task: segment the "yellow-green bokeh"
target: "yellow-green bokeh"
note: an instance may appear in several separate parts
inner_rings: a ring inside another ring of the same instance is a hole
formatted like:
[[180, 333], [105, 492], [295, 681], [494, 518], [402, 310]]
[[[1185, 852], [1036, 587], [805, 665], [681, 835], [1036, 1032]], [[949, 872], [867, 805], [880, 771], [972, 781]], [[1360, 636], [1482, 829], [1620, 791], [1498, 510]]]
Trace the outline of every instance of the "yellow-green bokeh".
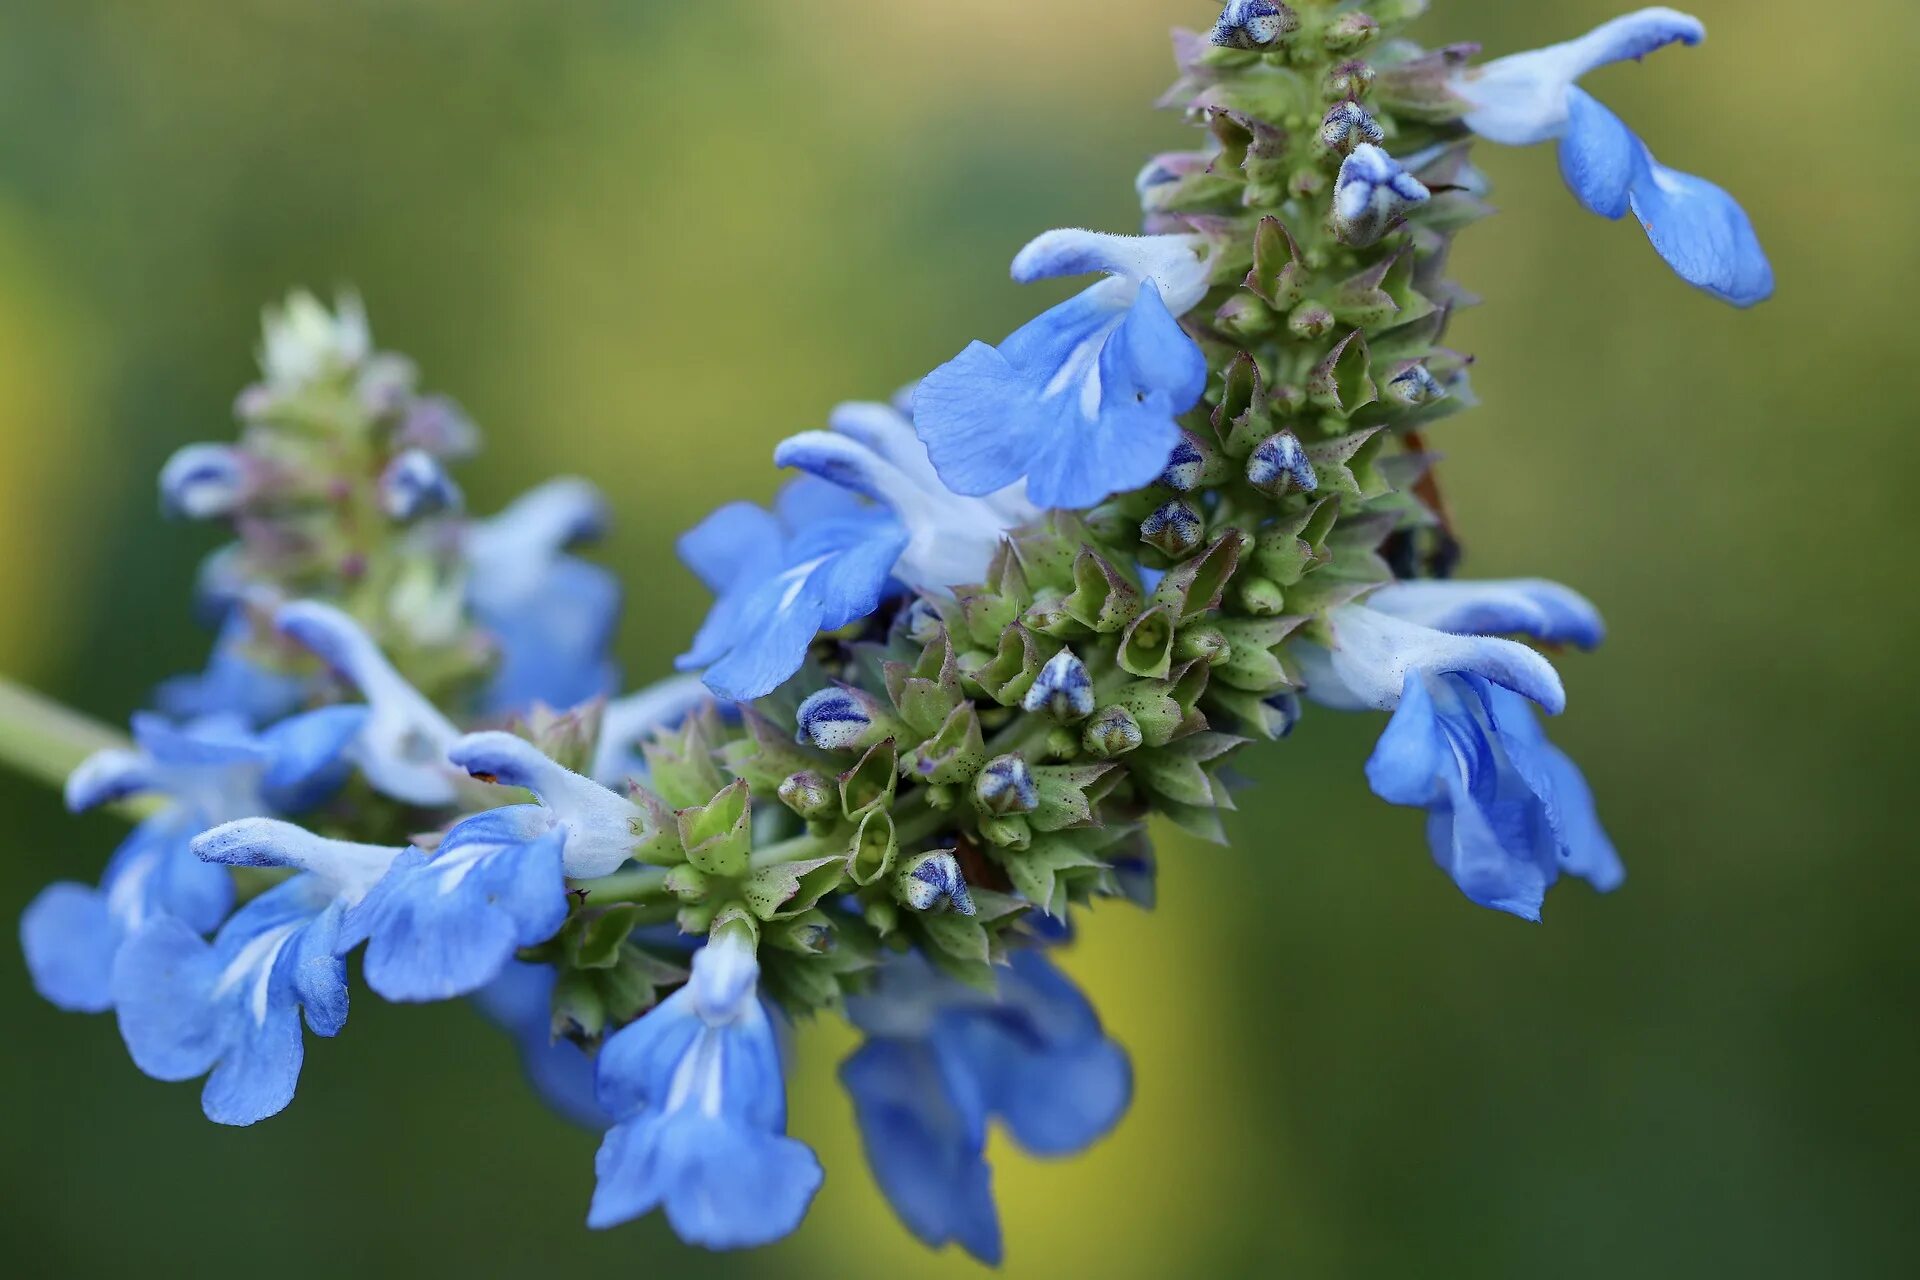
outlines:
[[[1614, 634], [1599, 655], [1564, 659], [1573, 706], [1554, 734], [1587, 768], [1632, 877], [1614, 898], [1561, 888], [1538, 929], [1469, 907], [1426, 859], [1418, 816], [1373, 802], [1359, 774], [1377, 723], [1322, 714], [1250, 762], [1231, 850], [1167, 838], [1159, 911], [1100, 910], [1068, 962], [1136, 1058], [1137, 1102], [1121, 1131], [1081, 1161], [1045, 1164], [995, 1146], [1012, 1276], [1910, 1275], [1919, 1048], [1913, 819], [1915, 435], [1912, 341], [1920, 23], [1902, 0], [1701, 0], [1713, 38], [1589, 80], [1670, 165], [1707, 174], [1743, 198], [1774, 257], [1780, 295], [1752, 314], [1727, 310], [1670, 279], [1635, 229], [1583, 215], [1561, 188], [1550, 150], [1484, 152], [1502, 214], [1462, 240], [1456, 274], [1487, 301], [1456, 325], [1485, 404], [1444, 429], [1445, 481], [1479, 577], [1537, 573], [1577, 584], [1604, 607]], [[1057, 224], [1132, 229], [1132, 172], [1187, 132], [1150, 104], [1170, 77], [1164, 28], [1210, 21], [1208, 0], [242, 0], [9, 0], [0, 25], [0, 668], [110, 719], [201, 653], [186, 594], [207, 533], [159, 521], [151, 476], [175, 446], [228, 433], [262, 303], [294, 285], [358, 285], [383, 343], [407, 351], [488, 430], [491, 450], [463, 478], [481, 510], [547, 473], [593, 476], [620, 515], [606, 552], [634, 599], [621, 648], [636, 681], [664, 671], [704, 607], [667, 545], [718, 501], [771, 494], [770, 446], [844, 398], [883, 396], [978, 337], [997, 338], [1061, 293], [1012, 287], [1005, 264], [1027, 236]], [[830, 1172], [808, 1226], [777, 1250], [717, 1260], [681, 1249], [659, 1224], [587, 1234], [592, 1140], [552, 1121], [519, 1085], [506, 1047], [463, 1008], [394, 1009], [361, 992], [338, 1041], [311, 1041], [300, 1099], [285, 1115], [244, 1133], [206, 1125], [191, 1088], [147, 1082], [125, 1061], [110, 1020], [61, 1016], [35, 1000], [19, 964], [1, 965], [0, 1255], [18, 1275], [908, 1275], [968, 1273], [964, 1258], [927, 1255], [890, 1220], [868, 1178], [831, 1068], [852, 1042], [836, 1025], [799, 1029], [793, 1124]], [[94, 876], [117, 834], [110, 820], [69, 821], [43, 790], [7, 778], [0, 904], [10, 916], [49, 878]], [[1612, 0], [1437, 0], [1423, 35], [1510, 51], [1569, 35], [1616, 11]]]

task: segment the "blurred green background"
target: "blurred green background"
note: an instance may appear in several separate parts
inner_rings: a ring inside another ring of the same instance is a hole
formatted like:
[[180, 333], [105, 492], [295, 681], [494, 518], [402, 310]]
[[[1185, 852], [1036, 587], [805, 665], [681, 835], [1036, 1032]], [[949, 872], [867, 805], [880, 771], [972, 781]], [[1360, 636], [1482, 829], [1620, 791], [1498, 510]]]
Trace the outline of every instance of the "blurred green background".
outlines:
[[[1612, 899], [1563, 886], [1539, 928], [1470, 907], [1427, 861], [1419, 816], [1374, 802], [1359, 772], [1378, 723], [1320, 713], [1289, 743], [1255, 756], [1232, 851], [1167, 838], [1159, 912], [1101, 911], [1070, 962], [1136, 1060], [1139, 1097], [1121, 1132], [1083, 1159], [1055, 1166], [996, 1149], [1011, 1276], [1911, 1276], [1915, 1264], [1920, 980], [1914, 940], [1916, 641], [1912, 318], [1917, 22], [1905, 0], [1825, 5], [1699, 0], [1713, 39], [1588, 81], [1672, 165], [1708, 174], [1744, 198], [1778, 267], [1777, 300], [1741, 315], [1671, 280], [1635, 230], [1582, 215], [1560, 187], [1551, 151], [1483, 151], [1503, 216], [1468, 233], [1455, 266], [1489, 304], [1459, 321], [1485, 407], [1445, 428], [1446, 478], [1478, 576], [1549, 574], [1590, 592], [1613, 624], [1604, 652], [1563, 662], [1573, 701], [1555, 736], [1585, 765], [1632, 876]], [[1163, 29], [1211, 21], [1208, 0], [569, 0], [6, 1], [0, 34], [0, 669], [111, 720], [204, 651], [186, 602], [209, 532], [160, 522], [152, 476], [178, 444], [227, 434], [263, 304], [293, 285], [360, 287], [383, 345], [407, 351], [488, 430], [492, 448], [464, 480], [481, 510], [549, 472], [595, 477], [621, 515], [606, 552], [634, 595], [622, 648], [635, 681], [662, 672], [705, 606], [668, 542], [723, 498], [771, 494], [770, 446], [843, 398], [881, 396], [978, 337], [997, 339], [1052, 297], [1008, 284], [1005, 263], [1027, 236], [1057, 224], [1132, 229], [1134, 168], [1187, 133], [1148, 105], [1171, 76]], [[969, 1272], [963, 1257], [928, 1257], [885, 1214], [831, 1072], [850, 1040], [836, 1025], [803, 1029], [792, 1124], [828, 1164], [828, 1185], [796, 1238], [758, 1256], [712, 1258], [681, 1248], [658, 1221], [601, 1235], [583, 1229], [594, 1141], [550, 1118], [519, 1083], [508, 1046], [461, 1006], [398, 1010], [360, 994], [346, 1034], [311, 1046], [298, 1103], [250, 1132], [204, 1123], [194, 1088], [148, 1082], [125, 1061], [111, 1019], [64, 1016], [36, 1000], [17, 961], [0, 965], [0, 1264], [12, 1275], [931, 1275]], [[0, 905], [11, 919], [47, 879], [93, 876], [118, 834], [110, 819], [67, 820], [50, 791], [4, 777]], [[1572, 34], [1616, 11], [1615, 0], [1440, 0], [1421, 34], [1511, 52]]]

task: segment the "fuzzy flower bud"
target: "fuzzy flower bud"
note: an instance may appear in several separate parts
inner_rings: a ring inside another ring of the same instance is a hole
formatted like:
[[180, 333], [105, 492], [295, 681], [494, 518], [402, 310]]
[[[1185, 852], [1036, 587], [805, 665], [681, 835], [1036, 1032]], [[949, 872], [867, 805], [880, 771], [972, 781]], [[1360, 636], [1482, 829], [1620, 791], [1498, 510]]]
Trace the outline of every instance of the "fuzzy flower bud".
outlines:
[[862, 691], [845, 687], [830, 687], [810, 695], [798, 708], [796, 742], [831, 751], [850, 750], [872, 744], [876, 729], [884, 729], [885, 721], [874, 699]]
[[1384, 141], [1384, 132], [1376, 119], [1355, 101], [1345, 100], [1334, 105], [1324, 117], [1319, 134], [1321, 142], [1330, 150], [1345, 154], [1360, 144], [1378, 145]]
[[1300, 27], [1300, 19], [1291, 8], [1277, 0], [1229, 0], [1211, 32], [1210, 39], [1215, 46], [1245, 50], [1259, 50], [1269, 48]]
[[462, 500], [461, 491], [437, 459], [422, 449], [414, 448], [403, 451], [392, 459], [380, 478], [379, 493], [382, 507], [391, 520], [408, 522], [425, 515], [459, 508]]
[[788, 776], [780, 783], [777, 792], [779, 799], [790, 809], [803, 818], [811, 819], [829, 816], [837, 808], [837, 798], [831, 783], [813, 770], [804, 770]]
[[1342, 165], [1336, 182], [1331, 219], [1335, 232], [1343, 242], [1356, 247], [1371, 245], [1384, 236], [1409, 208], [1430, 199], [1430, 190], [1379, 147], [1365, 142], [1355, 148]]
[[1317, 477], [1303, 447], [1293, 433], [1284, 431], [1262, 440], [1247, 459], [1247, 479], [1254, 487], [1272, 496], [1278, 496], [1293, 489], [1311, 493], [1318, 485]]
[[1191, 505], [1183, 500], [1172, 500], [1156, 509], [1138, 526], [1141, 539], [1174, 559], [1185, 558], [1200, 546], [1205, 536], [1204, 521]]
[[253, 488], [252, 466], [241, 449], [225, 445], [203, 443], [185, 446], [172, 455], [161, 471], [159, 484], [163, 508], [167, 514], [194, 519], [208, 519], [231, 515], [248, 499]]
[[1094, 693], [1092, 679], [1085, 665], [1071, 649], [1062, 649], [1042, 669], [1022, 701], [1022, 709], [1031, 713], [1044, 713], [1064, 723], [1079, 720], [1091, 714], [1094, 708]]
[[1082, 744], [1088, 753], [1102, 759], [1112, 759], [1139, 748], [1143, 742], [1142, 730], [1134, 716], [1124, 707], [1115, 705], [1105, 708], [1086, 725], [1082, 735]]
[[989, 761], [974, 780], [975, 801], [983, 811], [1000, 816], [1031, 812], [1037, 806], [1038, 798], [1033, 777], [1025, 759], [1017, 754], [1006, 754]]
[[919, 855], [909, 860], [896, 872], [892, 882], [894, 897], [910, 909], [921, 913], [945, 908], [964, 916], [973, 916], [975, 907], [958, 862], [951, 851], [943, 850]]

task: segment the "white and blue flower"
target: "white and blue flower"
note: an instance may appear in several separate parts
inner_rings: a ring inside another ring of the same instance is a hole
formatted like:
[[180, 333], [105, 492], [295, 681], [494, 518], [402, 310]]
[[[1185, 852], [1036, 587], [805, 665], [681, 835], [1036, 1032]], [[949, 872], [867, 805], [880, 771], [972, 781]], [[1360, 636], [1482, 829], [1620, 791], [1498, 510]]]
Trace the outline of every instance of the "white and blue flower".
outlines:
[[611, 651], [622, 603], [618, 582], [607, 570], [565, 553], [567, 546], [600, 537], [606, 523], [605, 502], [590, 483], [562, 478], [536, 487], [493, 517], [469, 525], [463, 548], [469, 571], [467, 601], [475, 619], [492, 633], [499, 649], [499, 666], [483, 698], [483, 710], [492, 713], [523, 711], [537, 702], [566, 709], [615, 691], [621, 681]]
[[1180, 437], [1174, 419], [1197, 404], [1206, 380], [1205, 356], [1177, 320], [1205, 297], [1212, 272], [1199, 237], [1175, 235], [1131, 237], [1056, 229], [1031, 242], [1014, 260], [1013, 275], [1019, 283], [1102, 271], [1108, 277], [1028, 323], [995, 348], [978, 341], [923, 380], [913, 398], [914, 423], [943, 482], [955, 493], [986, 496], [1026, 478], [1028, 499], [1042, 508], [1086, 508], [1116, 493], [1148, 485], [1162, 473]]
[[681, 1240], [713, 1249], [751, 1247], [779, 1240], [797, 1228], [823, 1178], [812, 1150], [785, 1134], [785, 1090], [775, 1028], [757, 993], [758, 966], [747, 930], [726, 925], [694, 956], [690, 982], [604, 1043], [597, 1061], [598, 1101], [618, 1121], [606, 1134], [596, 1160], [597, 1183], [588, 1219], [590, 1227], [608, 1228], [661, 1208]]
[[341, 757], [366, 715], [364, 707], [333, 707], [291, 718], [258, 735], [230, 716], [176, 726], [152, 714], [134, 717], [135, 749], [97, 752], [72, 773], [65, 788], [68, 807], [76, 813], [133, 796], [163, 797], [166, 807], [142, 822], [112, 856], [97, 888], [72, 882], [50, 884], [28, 907], [21, 920], [21, 942], [36, 989], [53, 1004], [72, 1011], [100, 1012], [112, 1007], [111, 978], [114, 959], [127, 939], [161, 917], [172, 917], [197, 934], [215, 929], [233, 906], [233, 886], [229, 874], [192, 856], [191, 841], [207, 828], [233, 819], [306, 808], [343, 780]]
[[833, 410], [829, 430], [804, 432], [781, 443], [775, 462], [810, 473], [782, 490], [772, 514], [748, 503], [729, 503], [680, 540], [681, 557], [716, 594], [716, 603], [679, 667], [705, 671], [705, 684], [723, 698], [743, 702], [770, 692], [797, 671], [814, 636], [871, 614], [889, 594], [903, 587], [938, 594], [982, 578], [1006, 531], [1039, 515], [1013, 483], [980, 497], [959, 495], [942, 481], [907, 419], [891, 405], [851, 402]]
[[456, 777], [445, 755], [459, 735], [458, 729], [396, 670], [359, 624], [337, 607], [315, 601], [298, 601], [279, 608], [274, 624], [286, 636], [315, 654], [342, 678], [360, 690], [369, 712], [347, 754], [375, 789], [393, 798], [422, 807], [446, 806], [457, 798]]
[[662, 680], [634, 693], [609, 701], [603, 710], [590, 776], [608, 788], [619, 789], [632, 780], [643, 780], [649, 771], [637, 744], [656, 730], [673, 728], [702, 705], [713, 700], [713, 695], [696, 676], [676, 676]]
[[1654, 7], [1617, 18], [1574, 40], [1501, 59], [1456, 73], [1450, 88], [1470, 106], [1463, 120], [1478, 135], [1505, 145], [1530, 145], [1557, 138], [1562, 176], [1581, 203], [1591, 211], [1616, 221], [1631, 210], [1661, 257], [1687, 282], [1736, 306], [1750, 306], [1772, 295], [1773, 272], [1745, 211], [1730, 195], [1707, 180], [1659, 165], [1644, 142], [1614, 114], [1575, 84], [1583, 74], [1609, 63], [1640, 58], [1672, 43], [1698, 45], [1706, 36], [1699, 20], [1669, 8]]
[[123, 1037], [138, 1068], [156, 1080], [181, 1081], [208, 1075], [202, 1094], [203, 1112], [218, 1124], [249, 1125], [283, 1110], [294, 1095], [304, 1055], [301, 1014], [314, 1034], [331, 1037], [343, 1027], [349, 1006], [339, 927], [345, 912], [384, 874], [396, 850], [322, 839], [284, 822], [255, 818], [221, 825], [195, 839], [194, 854], [213, 864], [299, 866], [300, 873], [245, 905], [223, 925], [211, 943], [175, 916], [158, 916], [125, 943], [112, 966], [111, 993]]
[[984, 1263], [1001, 1260], [1001, 1235], [984, 1154], [989, 1124], [997, 1117], [1020, 1146], [1043, 1157], [1081, 1152], [1116, 1126], [1131, 1100], [1131, 1066], [1124, 1051], [1107, 1038], [1085, 997], [1038, 951], [1022, 950], [999, 973], [998, 996], [987, 995], [939, 974], [916, 954], [888, 962], [873, 993], [848, 1000], [848, 1015], [868, 1036], [839, 1072], [853, 1100], [868, 1161], [885, 1196], [908, 1229], [931, 1247], [953, 1241]]
[[1339, 709], [1386, 709], [1395, 712], [1366, 768], [1374, 793], [1391, 803], [1427, 809], [1432, 856], [1472, 902], [1538, 921], [1545, 892], [1562, 873], [1578, 876], [1604, 891], [1619, 885], [1625, 872], [1595, 813], [1591, 792], [1576, 766], [1546, 740], [1529, 701], [1555, 715], [1565, 707], [1564, 690], [1550, 665], [1530, 648], [1486, 633], [1526, 636], [1544, 642], [1594, 647], [1605, 635], [1597, 610], [1579, 594], [1550, 581], [1517, 580], [1496, 582], [1404, 582], [1382, 588], [1362, 603], [1330, 611], [1331, 646], [1298, 645], [1310, 698]]

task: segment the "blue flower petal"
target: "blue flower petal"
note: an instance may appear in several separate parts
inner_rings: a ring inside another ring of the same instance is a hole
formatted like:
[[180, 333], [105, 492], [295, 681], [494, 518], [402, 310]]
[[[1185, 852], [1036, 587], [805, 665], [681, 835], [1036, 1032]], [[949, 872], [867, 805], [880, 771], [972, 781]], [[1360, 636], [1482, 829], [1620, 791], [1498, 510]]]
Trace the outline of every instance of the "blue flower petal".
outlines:
[[1559, 143], [1559, 161], [1565, 183], [1587, 209], [1609, 219], [1619, 219], [1628, 211], [1630, 187], [1639, 170], [1642, 144], [1620, 119], [1585, 91], [1573, 87], [1568, 94], [1569, 121]]
[[1599, 612], [1584, 596], [1560, 584], [1541, 579], [1485, 580], [1412, 580], [1393, 583], [1366, 597], [1366, 608], [1421, 626], [1456, 635], [1523, 635], [1550, 644], [1573, 644], [1585, 649], [1595, 648], [1604, 640], [1605, 628]]
[[1735, 199], [1710, 181], [1661, 166], [1643, 150], [1644, 165], [1631, 190], [1631, 207], [1657, 252], [1686, 282], [1738, 307], [1752, 306], [1771, 297], [1774, 285], [1773, 271], [1747, 214]]
[[363, 937], [368, 940], [364, 969], [367, 984], [387, 1000], [401, 1002], [441, 1000], [468, 994], [492, 982], [512, 959], [516, 948], [545, 942], [565, 922], [568, 906], [562, 862], [565, 834], [535, 805], [485, 812], [454, 827], [431, 856], [414, 847], [400, 854], [380, 882], [349, 913], [342, 940], [349, 945]]
[[118, 932], [114, 925], [103, 894], [89, 886], [68, 882], [55, 882], [42, 890], [23, 913], [20, 924], [21, 943], [34, 987], [42, 997], [58, 1007], [72, 1012], [101, 1013], [112, 1006], [109, 985]]
[[555, 1038], [552, 1030], [551, 995], [558, 974], [549, 966], [516, 962], [508, 964], [494, 981], [474, 994], [473, 1000], [489, 1018], [509, 1033], [517, 1046], [525, 1075], [545, 1102], [569, 1121], [596, 1132], [604, 1132], [613, 1122], [595, 1096], [595, 1063], [579, 1046], [568, 1040]]
[[259, 739], [268, 756], [262, 784], [278, 811], [296, 813], [318, 801], [341, 779], [326, 777], [341, 765], [341, 758], [364, 727], [368, 712], [364, 706], [348, 705], [325, 708], [288, 718], [265, 730]]
[[686, 1242], [712, 1249], [748, 1248], [772, 1243], [795, 1230], [823, 1179], [818, 1161], [804, 1143], [706, 1116], [691, 1108], [671, 1113], [648, 1111], [609, 1130], [596, 1157], [597, 1183], [587, 1223], [593, 1228], [611, 1227], [662, 1206], [675, 1232]]
[[996, 1266], [1002, 1258], [1001, 1232], [984, 1153], [986, 1119], [976, 1090], [950, 1070], [936, 1048], [925, 1040], [873, 1037], [840, 1066], [839, 1077], [852, 1099], [869, 1167], [890, 1205], [913, 1235], [933, 1248], [952, 1241], [983, 1262]]

